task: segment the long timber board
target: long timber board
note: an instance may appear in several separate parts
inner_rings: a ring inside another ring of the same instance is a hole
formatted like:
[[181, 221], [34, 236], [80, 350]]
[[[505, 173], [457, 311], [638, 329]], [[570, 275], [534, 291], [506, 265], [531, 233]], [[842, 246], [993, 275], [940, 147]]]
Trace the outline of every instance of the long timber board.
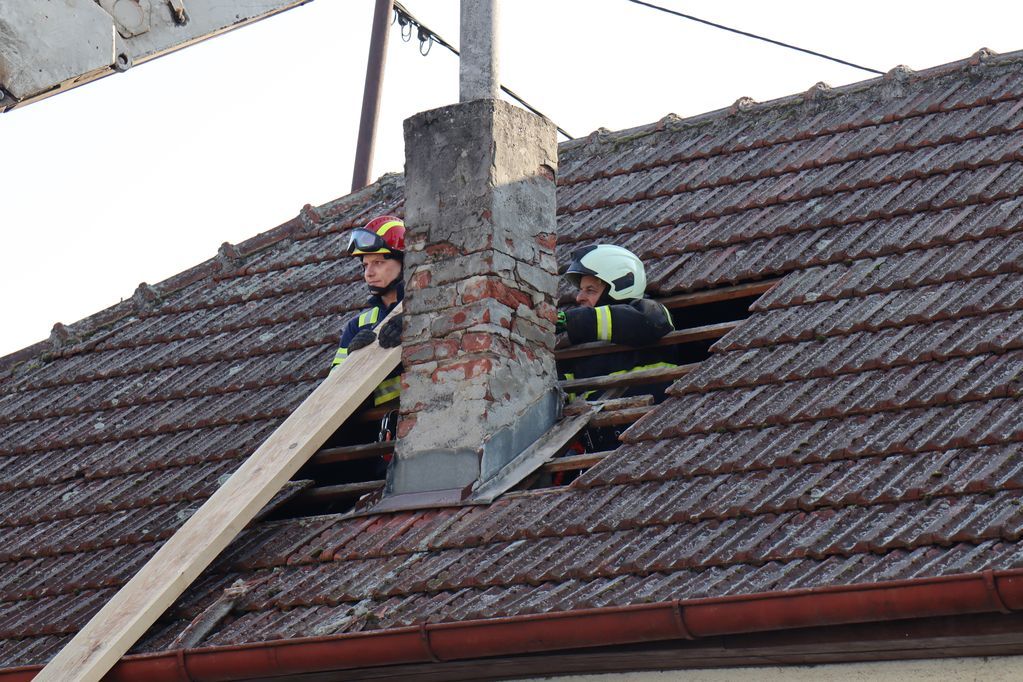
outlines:
[[[35, 682], [98, 682], [236, 536], [324, 442], [344, 422], [400, 362], [401, 348], [383, 349], [376, 343], [354, 354], [330, 374], [201, 507], [34, 678]], [[400, 304], [390, 315], [400, 313]]]

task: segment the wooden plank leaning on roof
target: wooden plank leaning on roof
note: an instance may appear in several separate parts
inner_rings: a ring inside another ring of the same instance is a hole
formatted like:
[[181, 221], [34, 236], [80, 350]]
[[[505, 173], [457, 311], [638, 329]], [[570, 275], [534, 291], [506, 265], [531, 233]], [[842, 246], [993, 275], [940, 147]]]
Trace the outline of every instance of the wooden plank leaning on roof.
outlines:
[[[401, 347], [385, 349], [375, 343], [353, 355], [330, 374], [200, 508], [37, 675], [35, 682], [98, 682], [161, 615], [240, 532], [256, 514], [372, 392], [375, 387], [400, 363]], [[392, 315], [401, 311], [400, 303]]]

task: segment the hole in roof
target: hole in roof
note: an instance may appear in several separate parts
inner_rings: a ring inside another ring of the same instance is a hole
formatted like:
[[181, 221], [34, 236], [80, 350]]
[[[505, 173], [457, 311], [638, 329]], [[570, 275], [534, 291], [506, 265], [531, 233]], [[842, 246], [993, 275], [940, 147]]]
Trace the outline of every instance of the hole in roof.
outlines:
[[399, 402], [395, 400], [375, 407], [371, 395], [360, 407], [328, 440], [291, 479], [296, 482], [305, 482], [301, 490], [268, 514], [267, 519], [295, 518], [347, 512], [367, 508], [379, 500], [382, 494], [387, 467], [394, 453], [393, 436]]
[[636, 349], [608, 344], [585, 344], [591, 348], [566, 349], [558, 354], [559, 376], [571, 372], [578, 377], [580, 364], [609, 350], [634, 354], [636, 367], [651, 367], [643, 371], [597, 376], [580, 379], [563, 383], [565, 390], [575, 398], [566, 409], [566, 417], [579, 413], [587, 402], [601, 404], [601, 409], [564, 450], [523, 480], [514, 490], [534, 490], [567, 485], [619, 448], [622, 433], [666, 398], [665, 392], [674, 382], [709, 357], [711, 345], [751, 315], [750, 308], [777, 280], [761, 280], [687, 294], [655, 298], [671, 312], [676, 331], [666, 335], [657, 345]]
[[[592, 418], [579, 420], [580, 429], [559, 452], [511, 487], [511, 492], [533, 491], [568, 485], [620, 447], [620, 434], [666, 399], [666, 389], [708, 357], [711, 345], [751, 315], [750, 307], [777, 280], [763, 280], [674, 296], [654, 297], [672, 313], [675, 330], [656, 343], [639, 349], [598, 342], [556, 350], [559, 376], [575, 375], [560, 383], [572, 401], [565, 407], [564, 420], [580, 416], [597, 403], [601, 409]], [[268, 520], [304, 517], [367, 510], [381, 499], [389, 463], [393, 456], [398, 400], [375, 407], [371, 396], [294, 476], [295, 492], [264, 517]], [[601, 367], [600, 358], [632, 354], [629, 364], [647, 369], [623, 373], [599, 374], [591, 370]]]

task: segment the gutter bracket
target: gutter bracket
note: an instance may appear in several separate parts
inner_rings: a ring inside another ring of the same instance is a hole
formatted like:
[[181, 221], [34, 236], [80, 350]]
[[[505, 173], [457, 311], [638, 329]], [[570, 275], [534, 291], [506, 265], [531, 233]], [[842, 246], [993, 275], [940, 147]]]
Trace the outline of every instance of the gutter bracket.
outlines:
[[426, 622], [420, 624], [419, 629], [420, 639], [423, 645], [424, 650], [426, 654], [433, 662], [437, 663], [444, 662], [436, 654], [432, 647], [430, 640], [430, 633]]
[[178, 25], [183, 25], [187, 24], [189, 20], [189, 16], [182, 0], [165, 0], [170, 7], [174, 21]]
[[680, 600], [676, 599], [672, 601], [673, 607], [673, 614], [677, 629], [681, 637], [688, 640], [693, 640], [697, 638], [688, 627], [685, 621], [685, 608]]
[[1013, 612], [1008, 606], [1002, 596], [999, 590], [996, 578], [992, 569], [983, 570], [983, 579], [985, 587], [991, 600], [1002, 614], [1009, 614]]
[[185, 656], [185, 649], [177, 649], [175, 658], [181, 682], [195, 682], [195, 681], [190, 674], [187, 667], [187, 660]]

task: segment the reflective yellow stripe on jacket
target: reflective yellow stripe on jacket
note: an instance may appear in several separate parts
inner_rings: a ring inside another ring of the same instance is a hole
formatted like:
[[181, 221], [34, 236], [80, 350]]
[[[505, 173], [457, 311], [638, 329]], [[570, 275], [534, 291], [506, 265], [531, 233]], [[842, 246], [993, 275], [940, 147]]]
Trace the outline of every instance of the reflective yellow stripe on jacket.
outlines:
[[358, 320], [358, 325], [360, 328], [370, 324], [374, 324], [378, 321], [380, 308], [375, 307], [360, 314]]
[[[636, 366], [630, 369], [624, 369], [611, 372], [608, 376], [613, 376], [653, 369], [676, 367], [676, 364], [668, 362], [657, 362], [649, 364]], [[577, 397], [583, 400], [587, 400], [597, 392], [597, 389], [592, 389], [578, 395], [571, 393], [567, 393], [567, 402], [571, 402], [575, 401]], [[571, 373], [565, 373], [564, 376], [568, 381], [576, 377]]]
[[[396, 376], [384, 380], [377, 386], [373, 393], [374, 397], [374, 405], [380, 405], [400, 397], [401, 389], [401, 376]], [[363, 328], [370, 328], [378, 322], [381, 308], [375, 307], [361, 313], [358, 317], [358, 327]], [[331, 365], [332, 369], [346, 360], [349, 354], [348, 348], [337, 348]]]
[[395, 376], [381, 382], [374, 390], [374, 405], [378, 406], [395, 399], [399, 398], [401, 393], [401, 376]]
[[612, 338], [612, 319], [610, 306], [597, 306], [595, 309], [597, 333], [597, 339], [603, 341], [610, 341]]
[[[375, 307], [360, 314], [358, 318], [358, 323], [359, 327], [376, 324], [379, 317], [379, 308]], [[336, 351], [331, 364], [332, 369], [346, 360], [349, 353], [347, 348], [339, 347]]]

